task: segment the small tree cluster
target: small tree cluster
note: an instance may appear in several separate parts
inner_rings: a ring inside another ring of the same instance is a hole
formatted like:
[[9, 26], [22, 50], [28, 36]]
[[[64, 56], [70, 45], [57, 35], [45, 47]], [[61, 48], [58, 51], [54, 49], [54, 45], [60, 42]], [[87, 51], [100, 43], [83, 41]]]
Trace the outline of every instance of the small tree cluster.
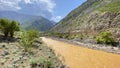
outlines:
[[106, 31], [105, 32], [101, 32], [100, 35], [96, 36], [96, 38], [95, 38], [97, 43], [112, 44], [115, 42], [113, 38], [112, 39], [112, 34], [110, 32]]
[[4, 34], [4, 35], [6, 38], [9, 34], [11, 38], [12, 37], [13, 37], [15, 31], [19, 31], [20, 30], [19, 23], [15, 22], [17, 21], [11, 20], [13, 21], [6, 19], [0, 19], [0, 29]]
[[35, 39], [35, 38], [39, 37], [39, 32], [35, 30], [30, 30], [26, 32], [23, 32], [21, 35], [21, 39], [20, 44], [24, 47], [25, 51], [29, 51], [28, 50], [32, 45]]

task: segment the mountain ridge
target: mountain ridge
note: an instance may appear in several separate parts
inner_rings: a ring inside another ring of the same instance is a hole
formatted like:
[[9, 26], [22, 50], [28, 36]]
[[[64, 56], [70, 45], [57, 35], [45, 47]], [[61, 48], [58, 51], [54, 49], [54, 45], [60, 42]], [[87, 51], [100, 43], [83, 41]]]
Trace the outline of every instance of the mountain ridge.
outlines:
[[[22, 14], [22, 13], [19, 13], [14, 11], [0, 11], [0, 18], [7, 18], [11, 20], [16, 20], [16, 21], [20, 22], [21, 25], [23, 28], [28, 30], [28, 29], [35, 29], [40, 31], [48, 31], [54, 25], [54, 22], [51, 21], [41, 16], [35, 16], [35, 15], [27, 15], [27, 14]], [[37, 27], [35, 26], [35, 21], [37, 21], [38, 24], [40, 24], [39, 26], [38, 26]], [[32, 24], [32, 25], [29, 25], [29, 24]], [[42, 23], [41, 25], [40, 23]], [[47, 27], [45, 28], [45, 27]], [[28, 25], [27, 24], [28, 24]], [[27, 26], [26, 26], [27, 25]], [[32, 28], [31, 28], [32, 27]]]

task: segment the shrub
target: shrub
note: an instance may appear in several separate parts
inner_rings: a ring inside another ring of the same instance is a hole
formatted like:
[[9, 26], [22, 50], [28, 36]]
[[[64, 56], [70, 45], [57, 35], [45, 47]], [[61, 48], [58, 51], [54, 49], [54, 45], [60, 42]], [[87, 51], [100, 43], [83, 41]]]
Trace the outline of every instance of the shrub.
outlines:
[[34, 68], [39, 67], [52, 68], [53, 64], [52, 61], [51, 61], [47, 59], [42, 57], [37, 57], [39, 58], [31, 58], [30, 61], [31, 67]]
[[83, 39], [85, 37], [81, 34], [78, 34], [78, 36], [77, 34], [75, 38]]
[[96, 38], [95, 38], [97, 43], [112, 44], [115, 42], [113, 38], [112, 39], [112, 34], [110, 32], [106, 31], [105, 32], [101, 32], [100, 35], [96, 36]]
[[68, 38], [70, 35], [66, 33], [65, 32], [62, 36], [62, 38]]
[[27, 37], [26, 33], [22, 33], [21, 35], [21, 39], [20, 43], [24, 48], [26, 53], [28, 50], [31, 46], [33, 42], [34, 41], [29, 41]]
[[75, 35], [69, 35], [68, 37], [69, 41], [70, 39], [74, 39], [75, 37]]
[[30, 30], [26, 32], [23, 32], [21, 35], [21, 39], [20, 44], [24, 47], [25, 51], [29, 51], [27, 50], [32, 46], [35, 39], [36, 38], [39, 36], [39, 32], [38, 32], [34, 30]]
[[29, 41], [31, 41], [38, 37], [39, 37], [39, 32], [36, 30], [30, 30], [26, 32], [26, 37], [27, 37]]

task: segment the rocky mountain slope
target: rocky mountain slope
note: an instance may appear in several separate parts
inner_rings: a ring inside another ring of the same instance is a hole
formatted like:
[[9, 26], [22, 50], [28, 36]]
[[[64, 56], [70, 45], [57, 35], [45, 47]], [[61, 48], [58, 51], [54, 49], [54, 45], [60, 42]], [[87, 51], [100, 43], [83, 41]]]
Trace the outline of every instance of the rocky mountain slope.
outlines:
[[[28, 15], [26, 14], [19, 13], [12, 11], [0, 11], [0, 18], [7, 18], [13, 20], [15, 20], [21, 23], [22, 27], [26, 29], [33, 29], [33, 28], [38, 30], [41, 31], [47, 31], [48, 30], [53, 26], [54, 22], [50, 21], [47, 19], [41, 16]], [[37, 25], [36, 26], [36, 24], [37, 24]]]
[[77, 8], [70, 13], [62, 20], [55, 26], [50, 30], [53, 32], [69, 33], [67, 32], [71, 33], [77, 33], [90, 37], [92, 36], [93, 37], [103, 31], [110, 31], [114, 37], [117, 41], [120, 41], [120, 0], [87, 0], [87, 1]]

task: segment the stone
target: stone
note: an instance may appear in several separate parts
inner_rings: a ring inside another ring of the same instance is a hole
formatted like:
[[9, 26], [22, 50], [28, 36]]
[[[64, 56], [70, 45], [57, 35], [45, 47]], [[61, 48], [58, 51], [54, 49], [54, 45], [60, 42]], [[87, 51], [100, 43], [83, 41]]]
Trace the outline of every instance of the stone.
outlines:
[[6, 56], [5, 59], [10, 59], [10, 57], [8, 56]]
[[3, 45], [1, 46], [4, 48], [7, 46]]
[[9, 52], [8, 51], [4, 51], [2, 54], [2, 56], [10, 55], [9, 54]]
[[7, 61], [6, 60], [2, 60], [1, 62], [0, 60], [1, 65], [5, 65], [3, 64]]
[[113, 47], [114, 50], [118, 50], [120, 48], [116, 47]]

